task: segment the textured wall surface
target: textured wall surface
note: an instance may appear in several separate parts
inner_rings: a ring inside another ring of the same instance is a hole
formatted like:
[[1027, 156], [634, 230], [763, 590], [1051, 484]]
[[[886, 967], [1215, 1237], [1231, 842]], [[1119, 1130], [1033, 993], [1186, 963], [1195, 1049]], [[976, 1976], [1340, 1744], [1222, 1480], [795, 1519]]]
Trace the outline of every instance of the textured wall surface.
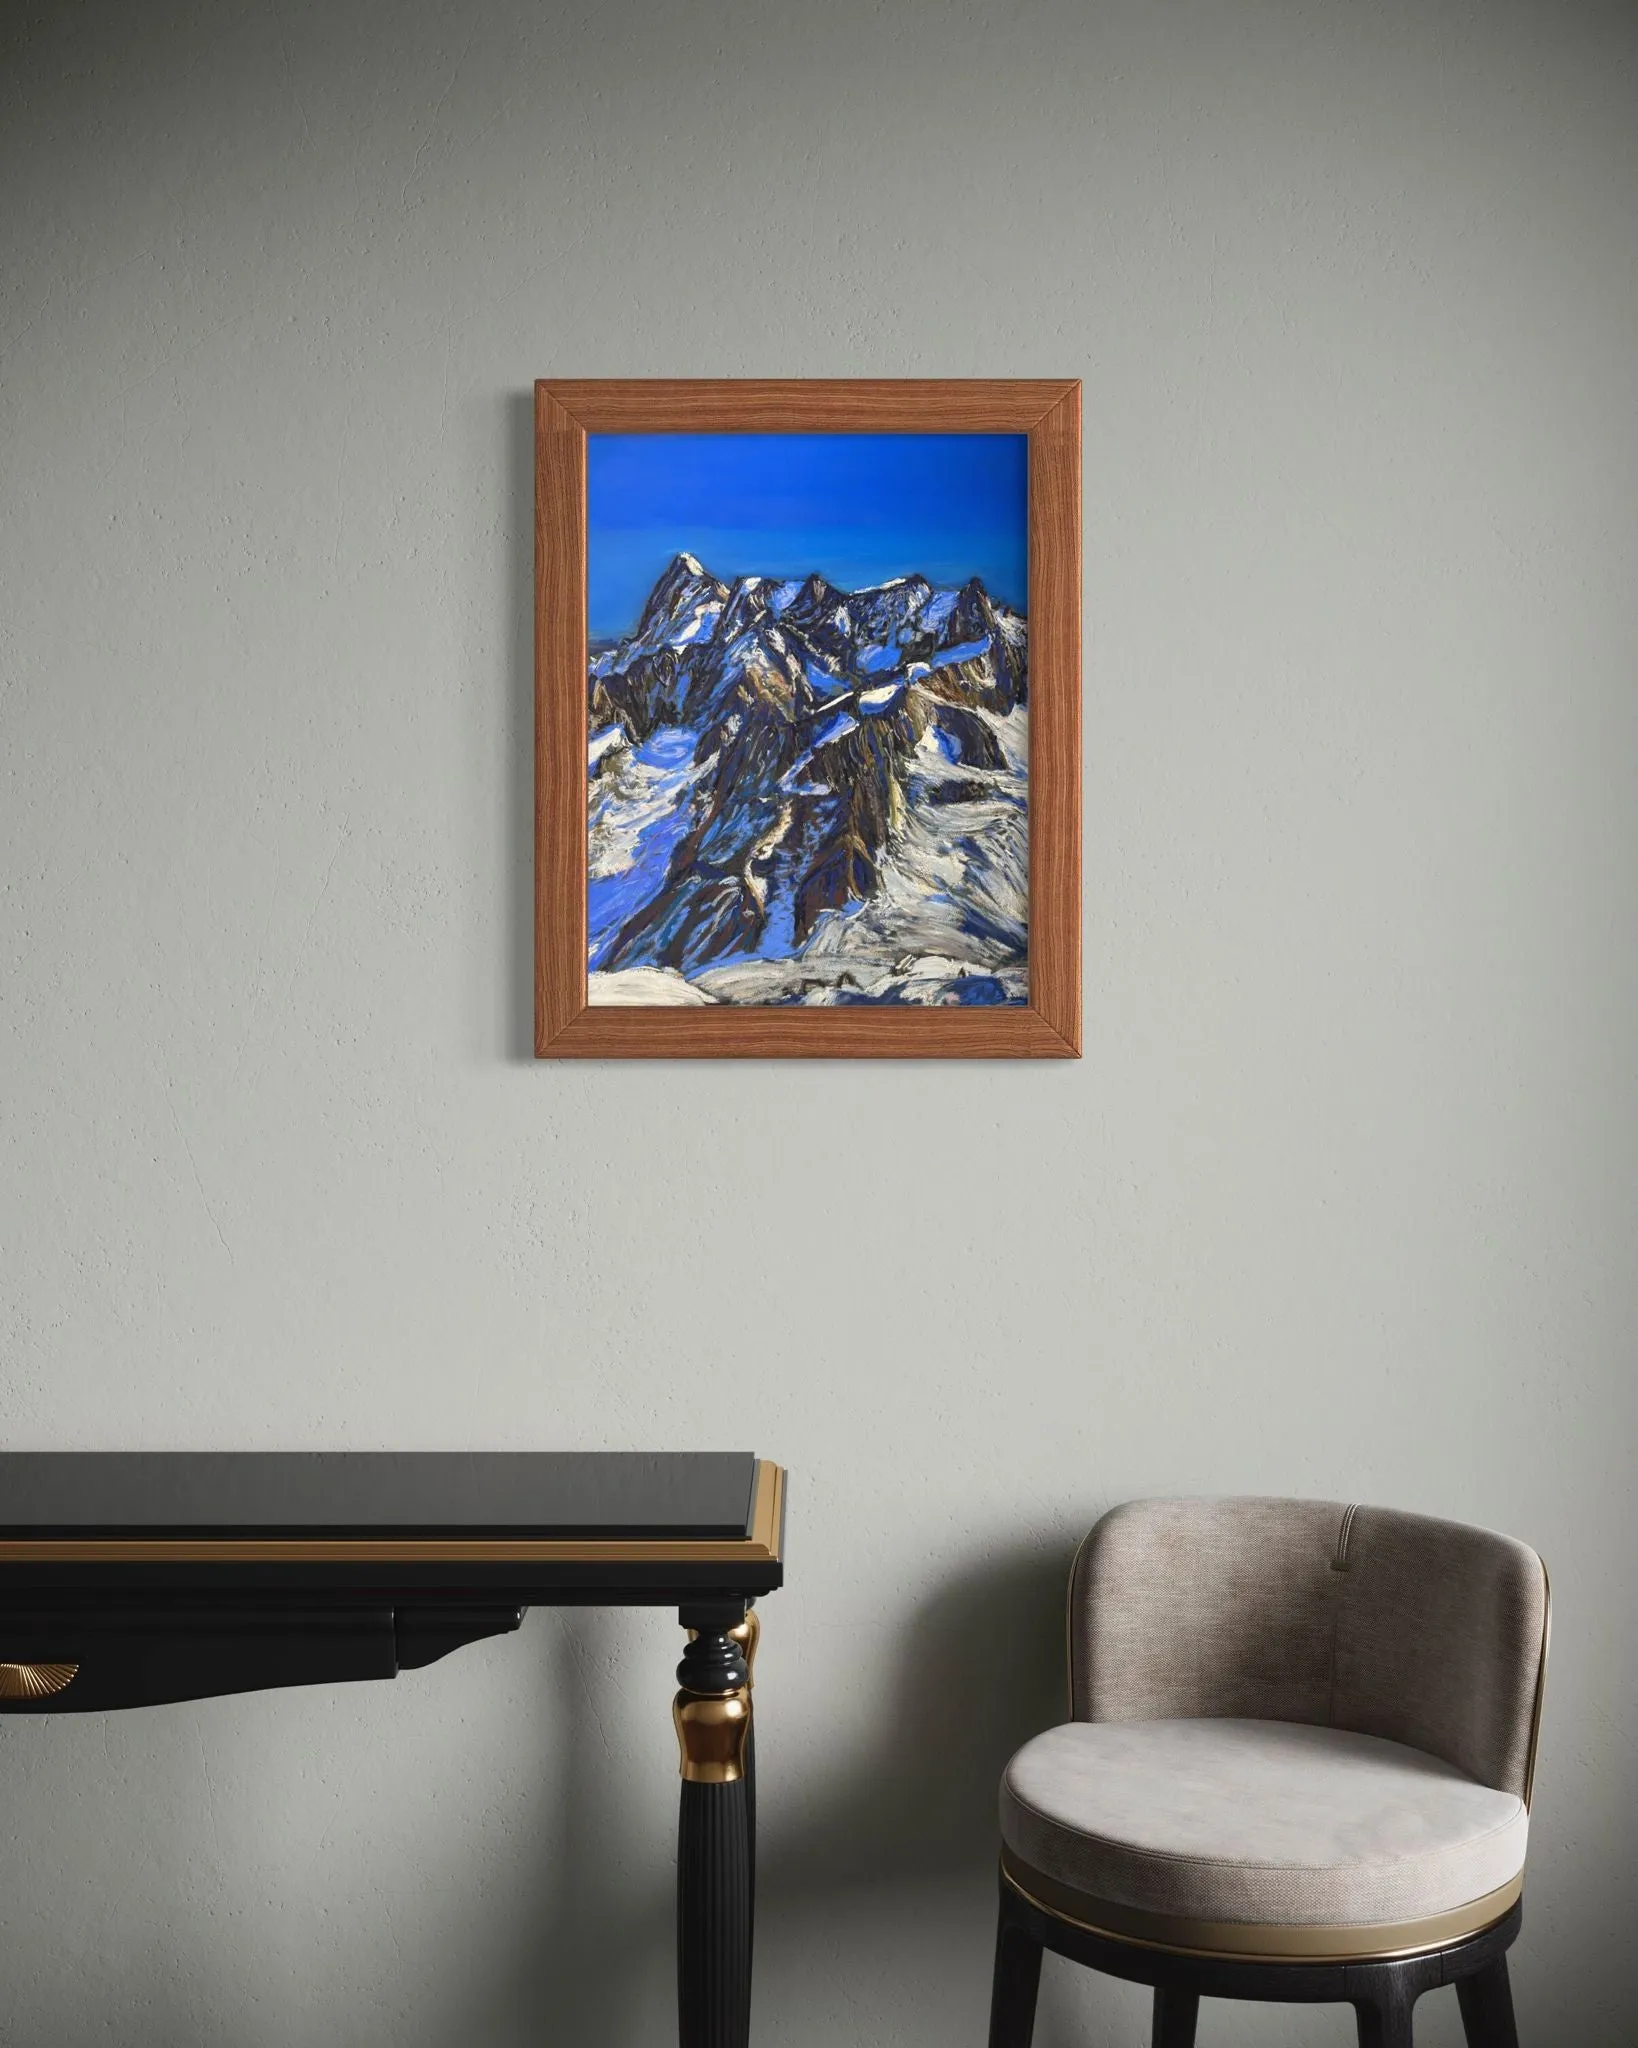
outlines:
[[[994, 1773], [1014, 1742], [1060, 1714], [1060, 1588], [1073, 1540], [1106, 1504], [1145, 1492], [1261, 1490], [1380, 1500], [1507, 1527], [1553, 1565], [1558, 1629], [1518, 1994], [1526, 2038], [1611, 2048], [1630, 2037], [1638, 1634], [1630, 1593], [1638, 1191], [1638, 690], [1638, 16], [1573, 0], [1163, 0], [557, 6], [531, 0], [0, 5], [0, 1431], [11, 1446], [746, 1446], [791, 1464], [793, 1584], [768, 1610], [761, 1688], [766, 1870], [756, 2034], [770, 2048], [931, 2048], [980, 2039], [988, 1984]], [[1086, 1058], [1052, 1067], [548, 1067], [529, 1059], [530, 379], [545, 374], [1079, 374], [1086, 379]], [[1, 1726], [0, 2034], [29, 2048], [517, 2048], [544, 2041], [659, 2048], [670, 2024], [671, 1618], [536, 1613], [523, 1632], [395, 1684]], [[1041, 2044], [1147, 2041], [1141, 1996], [1049, 1964]], [[1348, 2014], [1219, 2007], [1211, 2043], [1349, 2042]], [[1448, 1996], [1425, 2006], [1422, 2039], [1459, 2038]]]

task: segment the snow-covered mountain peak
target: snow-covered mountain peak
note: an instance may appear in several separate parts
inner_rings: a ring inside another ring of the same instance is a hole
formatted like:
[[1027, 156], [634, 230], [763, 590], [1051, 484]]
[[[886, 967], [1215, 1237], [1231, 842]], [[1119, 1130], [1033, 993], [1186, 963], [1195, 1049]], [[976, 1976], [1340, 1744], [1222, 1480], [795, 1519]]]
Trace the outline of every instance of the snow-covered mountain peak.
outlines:
[[940, 589], [919, 573], [844, 592], [818, 571], [782, 580], [751, 573], [724, 582], [693, 554], [679, 551], [656, 580], [634, 631], [590, 664], [588, 764], [592, 860], [591, 971], [667, 971], [728, 1001], [1021, 1001], [1027, 982], [1027, 625], [1022, 615], [992, 600], [980, 578]]
[[650, 640], [663, 635], [670, 625], [685, 625], [706, 603], [724, 604], [729, 590], [690, 553], [680, 552], [674, 556], [653, 587], [643, 611], [635, 637]]

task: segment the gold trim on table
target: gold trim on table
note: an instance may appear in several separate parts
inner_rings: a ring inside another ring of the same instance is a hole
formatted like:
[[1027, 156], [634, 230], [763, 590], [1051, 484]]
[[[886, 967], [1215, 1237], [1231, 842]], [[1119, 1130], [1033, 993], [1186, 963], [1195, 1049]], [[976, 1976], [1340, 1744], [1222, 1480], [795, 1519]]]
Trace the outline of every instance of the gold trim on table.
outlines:
[[10, 1538], [0, 1541], [0, 1563], [154, 1562], [317, 1563], [756, 1563], [780, 1561], [785, 1470], [768, 1459], [757, 1461], [748, 1537], [731, 1539], [611, 1539], [175, 1538]]
[[49, 1698], [65, 1690], [78, 1673], [79, 1663], [63, 1662], [0, 1662], [0, 1699], [14, 1700]]

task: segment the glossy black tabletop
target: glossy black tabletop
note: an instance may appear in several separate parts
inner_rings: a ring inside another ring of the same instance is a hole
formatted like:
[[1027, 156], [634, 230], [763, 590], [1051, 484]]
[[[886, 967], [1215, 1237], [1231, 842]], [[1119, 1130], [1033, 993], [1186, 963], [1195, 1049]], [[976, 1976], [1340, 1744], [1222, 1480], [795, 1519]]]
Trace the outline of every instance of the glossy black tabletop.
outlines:
[[0, 1609], [24, 1594], [118, 1592], [135, 1584], [180, 1593], [310, 1592], [395, 1594], [407, 1589], [503, 1596], [525, 1602], [607, 1597], [661, 1600], [718, 1594], [754, 1597], [781, 1584], [785, 1473], [748, 1452], [602, 1452], [331, 1453], [0, 1452]]
[[749, 1536], [758, 1460], [748, 1453], [395, 1452], [391, 1453], [50, 1453], [0, 1453], [0, 1539], [88, 1538], [322, 1538], [745, 1541]]

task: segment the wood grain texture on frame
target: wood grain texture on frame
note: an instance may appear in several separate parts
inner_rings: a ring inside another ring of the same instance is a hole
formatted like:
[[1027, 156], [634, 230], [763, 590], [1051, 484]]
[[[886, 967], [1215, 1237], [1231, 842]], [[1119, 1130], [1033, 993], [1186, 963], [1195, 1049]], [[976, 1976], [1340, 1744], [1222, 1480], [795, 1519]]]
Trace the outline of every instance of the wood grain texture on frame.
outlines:
[[[536, 1052], [539, 1057], [1079, 1057], [1081, 1018], [1080, 923], [1080, 385], [1078, 380], [580, 380], [536, 384]], [[587, 1000], [587, 435], [613, 433], [1026, 433], [1029, 438], [1029, 1004], [996, 1008], [738, 1006], [590, 1007]]]

